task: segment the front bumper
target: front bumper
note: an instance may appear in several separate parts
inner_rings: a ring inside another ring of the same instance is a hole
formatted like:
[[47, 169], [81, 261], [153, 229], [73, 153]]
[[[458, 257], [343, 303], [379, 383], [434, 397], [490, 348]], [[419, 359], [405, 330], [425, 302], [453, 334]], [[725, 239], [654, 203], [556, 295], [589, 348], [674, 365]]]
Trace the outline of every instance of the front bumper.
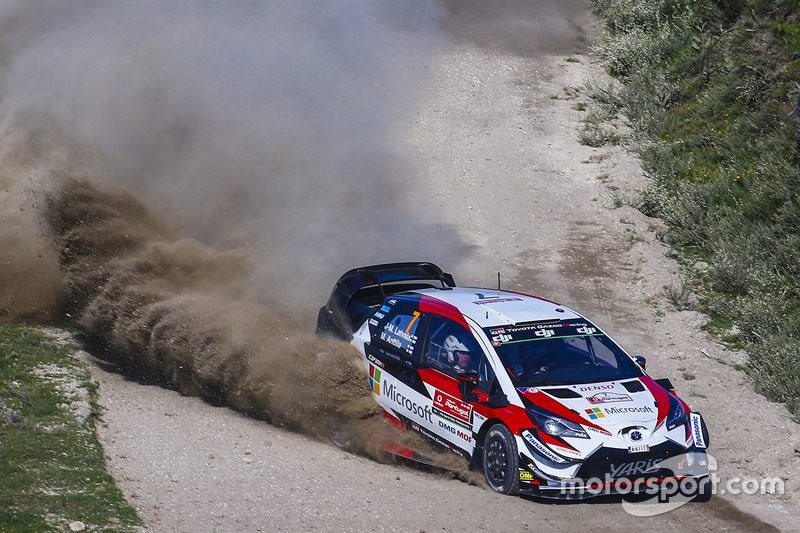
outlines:
[[679, 489], [684, 494], [700, 488], [701, 483], [709, 474], [709, 461], [705, 450], [655, 449], [648, 453], [631, 454], [618, 450], [602, 450], [581, 464], [575, 477], [560, 479], [549, 476], [539, 471], [531, 461], [521, 463], [520, 474], [520, 493], [550, 498], [567, 499], [582, 499], [605, 495], [618, 495], [659, 492], [664, 487], [671, 491]]

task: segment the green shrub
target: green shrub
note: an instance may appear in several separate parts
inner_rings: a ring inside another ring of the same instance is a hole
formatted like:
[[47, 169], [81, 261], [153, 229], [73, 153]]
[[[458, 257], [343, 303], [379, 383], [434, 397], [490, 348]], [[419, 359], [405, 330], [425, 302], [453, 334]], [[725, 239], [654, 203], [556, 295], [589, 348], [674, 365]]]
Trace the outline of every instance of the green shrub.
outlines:
[[[596, 47], [610, 73], [621, 82], [612, 97], [600, 91], [589, 91], [600, 109], [613, 110], [612, 124], [621, 115], [631, 130], [626, 139], [638, 153], [650, 180], [634, 205], [647, 215], [662, 218], [669, 227], [665, 240], [689, 254], [701, 254], [710, 267], [703, 274], [707, 309], [712, 309], [719, 321], [736, 325], [749, 354], [748, 371], [759, 390], [771, 398], [785, 402], [800, 417], [800, 356], [800, 283], [800, 104], [800, 1], [722, 0], [699, 3], [676, 0], [591, 0], [595, 10], [606, 22], [601, 41]], [[592, 126], [596, 142], [603, 142], [603, 114], [598, 113]], [[680, 303], [684, 296], [678, 285], [670, 289], [671, 298]]]

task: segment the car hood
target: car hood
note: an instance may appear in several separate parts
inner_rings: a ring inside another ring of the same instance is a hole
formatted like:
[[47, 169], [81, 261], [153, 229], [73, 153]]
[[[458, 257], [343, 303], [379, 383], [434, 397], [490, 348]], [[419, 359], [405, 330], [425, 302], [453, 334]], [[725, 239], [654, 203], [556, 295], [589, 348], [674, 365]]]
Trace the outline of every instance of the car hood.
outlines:
[[[585, 429], [589, 438], [552, 437], [540, 431], [536, 431], [536, 438], [558, 452], [573, 457], [584, 457], [601, 447], [624, 449], [654, 446], [663, 442], [668, 438], [677, 442], [686, 441], [685, 428], [669, 436], [664, 423], [669, 411], [669, 393], [658, 385], [651, 378], [645, 377], [596, 383], [523, 388], [517, 390], [535, 405], [554, 414], [579, 424]], [[529, 442], [531, 437], [523, 435]]]

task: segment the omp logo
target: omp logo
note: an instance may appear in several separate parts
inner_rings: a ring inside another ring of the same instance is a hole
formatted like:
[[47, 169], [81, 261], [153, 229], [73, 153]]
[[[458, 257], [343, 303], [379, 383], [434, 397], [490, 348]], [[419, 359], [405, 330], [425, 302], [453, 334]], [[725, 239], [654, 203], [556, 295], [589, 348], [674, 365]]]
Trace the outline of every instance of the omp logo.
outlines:
[[380, 369], [376, 368], [374, 365], [370, 364], [369, 368], [370, 382], [371, 387], [373, 391], [376, 395], [380, 396], [381, 392], [380, 388], [381, 376], [382, 373]]

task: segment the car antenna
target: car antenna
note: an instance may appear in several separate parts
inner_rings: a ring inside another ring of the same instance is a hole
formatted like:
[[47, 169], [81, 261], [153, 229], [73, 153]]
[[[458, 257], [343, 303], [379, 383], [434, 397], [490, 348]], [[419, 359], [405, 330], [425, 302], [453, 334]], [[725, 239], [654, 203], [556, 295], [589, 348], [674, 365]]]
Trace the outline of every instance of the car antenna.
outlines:
[[500, 273], [498, 270], [497, 275], [497, 282], [498, 280], [497, 286], [497, 290], [500, 291]]

